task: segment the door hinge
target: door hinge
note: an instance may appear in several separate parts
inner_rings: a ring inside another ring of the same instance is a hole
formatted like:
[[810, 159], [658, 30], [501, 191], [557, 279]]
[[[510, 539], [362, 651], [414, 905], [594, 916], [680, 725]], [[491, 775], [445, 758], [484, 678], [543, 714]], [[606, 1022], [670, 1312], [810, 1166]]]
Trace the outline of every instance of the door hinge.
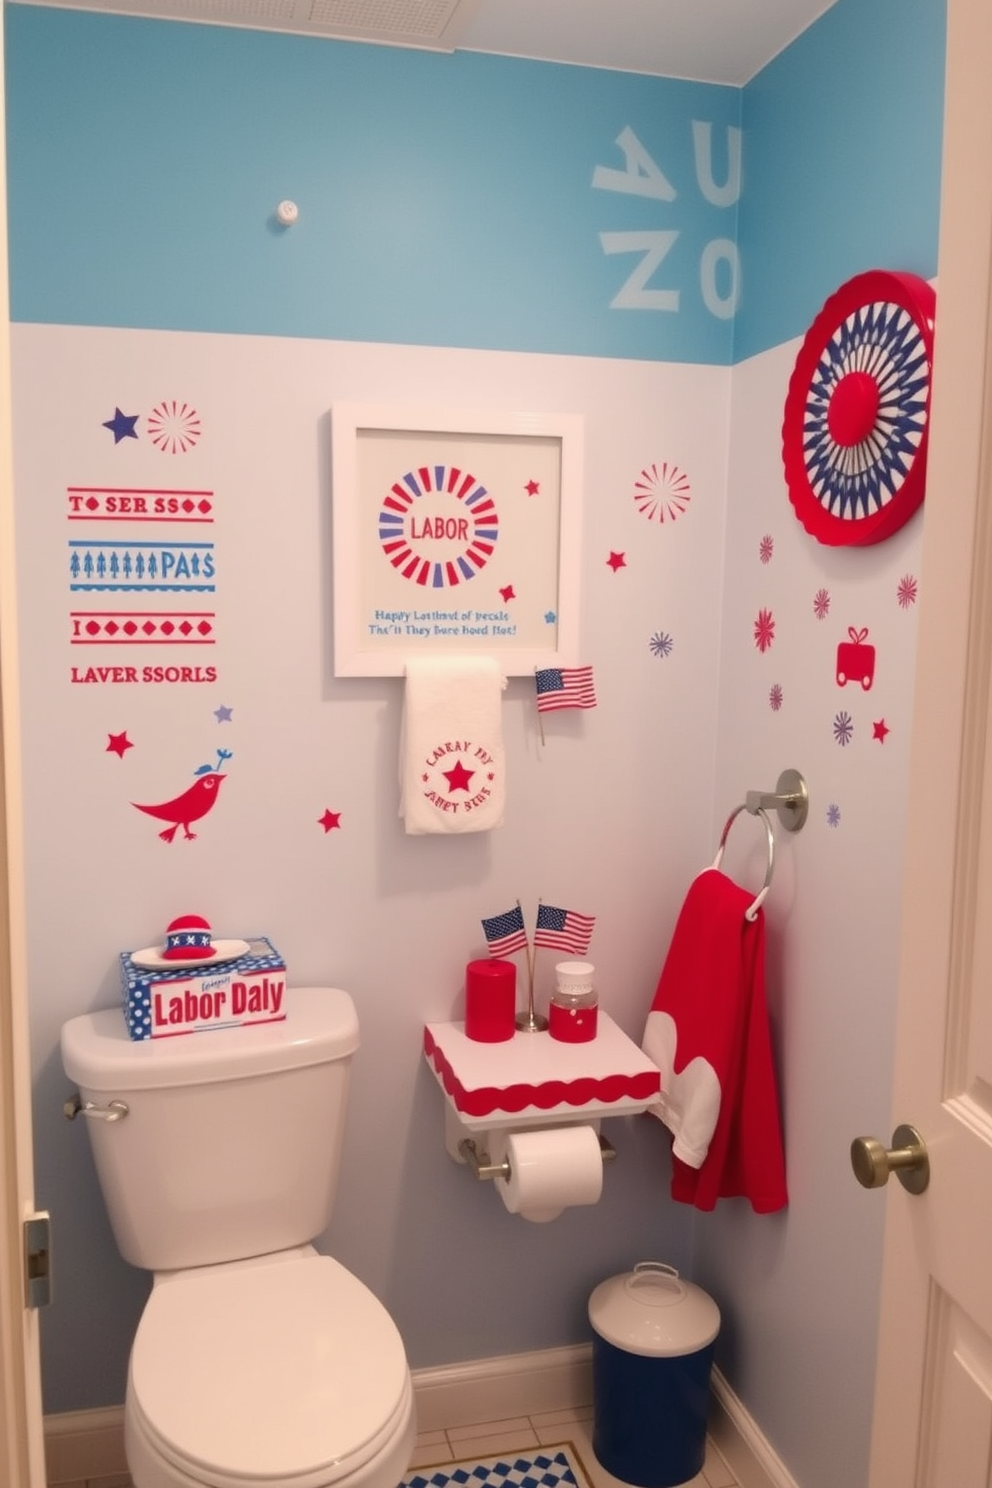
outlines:
[[47, 1211], [40, 1211], [25, 1219], [23, 1226], [25, 1294], [26, 1305], [31, 1308], [40, 1308], [50, 1303], [52, 1282], [51, 1267], [51, 1232], [50, 1217]]

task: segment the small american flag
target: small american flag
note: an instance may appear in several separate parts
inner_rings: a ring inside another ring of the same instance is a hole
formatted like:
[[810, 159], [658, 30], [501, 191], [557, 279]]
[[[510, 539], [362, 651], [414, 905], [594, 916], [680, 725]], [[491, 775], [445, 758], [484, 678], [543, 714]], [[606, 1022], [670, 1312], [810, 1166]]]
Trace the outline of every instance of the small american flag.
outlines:
[[597, 703], [591, 665], [574, 668], [548, 668], [535, 672], [538, 712], [562, 709], [595, 707]]
[[564, 951], [576, 956], [583, 956], [588, 948], [595, 923], [595, 916], [588, 916], [553, 906], [539, 904], [534, 940], [535, 947], [544, 947]]
[[512, 955], [516, 950], [526, 949], [528, 944], [521, 908], [518, 906], [502, 914], [481, 921], [490, 955], [497, 958]]

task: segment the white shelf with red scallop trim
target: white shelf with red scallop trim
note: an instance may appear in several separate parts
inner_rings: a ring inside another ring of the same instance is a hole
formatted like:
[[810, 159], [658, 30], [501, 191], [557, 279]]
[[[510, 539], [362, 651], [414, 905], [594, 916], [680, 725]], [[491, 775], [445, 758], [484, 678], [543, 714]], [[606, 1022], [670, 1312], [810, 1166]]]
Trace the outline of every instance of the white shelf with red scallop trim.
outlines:
[[596, 1038], [581, 1044], [552, 1039], [548, 1032], [517, 1031], [509, 1041], [489, 1043], [467, 1039], [462, 1022], [427, 1024], [424, 1033], [424, 1055], [445, 1096], [446, 1144], [450, 1155], [459, 1160], [458, 1140], [493, 1130], [575, 1122], [596, 1124], [600, 1118], [641, 1113], [657, 1101], [660, 1088], [660, 1070], [609, 1016], [599, 1010]]

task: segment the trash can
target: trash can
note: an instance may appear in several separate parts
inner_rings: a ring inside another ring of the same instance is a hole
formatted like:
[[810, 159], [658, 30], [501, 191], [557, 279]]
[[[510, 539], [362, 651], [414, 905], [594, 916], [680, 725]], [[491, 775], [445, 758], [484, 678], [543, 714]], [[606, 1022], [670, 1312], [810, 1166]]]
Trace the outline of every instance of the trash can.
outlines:
[[593, 1331], [594, 1455], [610, 1474], [638, 1488], [673, 1488], [694, 1478], [703, 1468], [711, 1368], [721, 1318], [716, 1303], [699, 1287], [681, 1280], [676, 1269], [659, 1262], [638, 1262], [632, 1272], [606, 1280], [593, 1291], [587, 1307]]

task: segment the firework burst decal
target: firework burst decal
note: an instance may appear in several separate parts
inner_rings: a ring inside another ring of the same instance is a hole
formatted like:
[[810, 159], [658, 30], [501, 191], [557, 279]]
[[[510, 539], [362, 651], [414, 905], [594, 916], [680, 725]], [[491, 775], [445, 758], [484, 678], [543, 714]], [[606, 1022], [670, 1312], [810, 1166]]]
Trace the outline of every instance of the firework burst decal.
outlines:
[[154, 445], [163, 453], [184, 454], [198, 442], [201, 435], [201, 425], [198, 413], [187, 403], [172, 399], [161, 402], [147, 417], [148, 435]]
[[852, 717], [845, 711], [841, 711], [835, 716], [833, 724], [833, 732], [835, 740], [840, 746], [845, 747], [849, 744], [853, 736], [854, 728]]
[[900, 580], [897, 587], [897, 601], [900, 608], [906, 609], [912, 607], [916, 602], [918, 591], [917, 579], [912, 575], [905, 575]]
[[691, 498], [691, 487], [687, 476], [675, 465], [668, 462], [654, 463], [642, 470], [634, 486], [633, 498], [640, 512], [649, 519], [662, 523], [674, 521], [686, 511]]
[[772, 646], [775, 636], [775, 621], [771, 611], [763, 608], [759, 612], [753, 626], [754, 644], [761, 653], [766, 652]]

